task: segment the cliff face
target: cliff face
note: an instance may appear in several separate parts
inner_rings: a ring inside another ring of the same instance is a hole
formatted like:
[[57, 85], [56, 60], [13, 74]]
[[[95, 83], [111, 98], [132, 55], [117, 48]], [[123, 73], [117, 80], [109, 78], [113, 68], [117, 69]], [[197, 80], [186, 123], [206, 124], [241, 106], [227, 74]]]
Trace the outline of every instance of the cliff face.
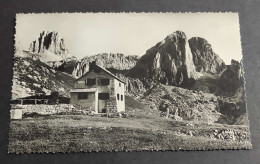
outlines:
[[202, 38], [198, 37], [194, 37], [190, 39], [189, 40], [189, 46], [192, 54], [193, 62], [196, 68], [197, 73], [198, 72], [202, 72], [213, 73], [213, 74], [221, 72], [225, 67], [225, 64], [221, 58], [213, 51], [211, 46], [208, 42], [208, 41]]
[[30, 44], [29, 51], [36, 54], [41, 54], [39, 58], [43, 61], [52, 61], [65, 60], [70, 57], [70, 55], [66, 47], [64, 38], [61, 36], [59, 32], [49, 32], [43, 31], [37, 39]]
[[133, 69], [131, 69], [128, 75], [135, 78], [150, 78], [158, 81], [163, 84], [167, 84], [177, 86], [189, 86], [196, 78], [196, 74], [195, 67], [193, 63], [192, 58], [186, 43], [186, 34], [180, 31], [177, 31], [172, 34], [168, 36], [162, 41], [158, 43], [153, 47], [148, 50], [144, 56], [142, 56]]
[[242, 74], [242, 70], [241, 65], [238, 61], [232, 60], [231, 63], [231, 65], [227, 66], [227, 68], [221, 75], [219, 81], [219, 85], [223, 91], [229, 92], [233, 92], [235, 91], [242, 86], [243, 82]]
[[108, 69], [111, 68], [119, 70], [128, 70], [135, 66], [138, 59], [138, 57], [136, 56], [126, 56], [122, 54], [117, 54], [109, 53], [111, 54], [105, 53], [101, 53], [103, 54], [100, 54], [92, 56], [88, 56], [84, 58], [76, 64], [73, 70], [72, 75], [76, 77], [79, 77], [89, 71], [89, 63], [93, 61], [96, 61], [96, 64], [100, 66]]

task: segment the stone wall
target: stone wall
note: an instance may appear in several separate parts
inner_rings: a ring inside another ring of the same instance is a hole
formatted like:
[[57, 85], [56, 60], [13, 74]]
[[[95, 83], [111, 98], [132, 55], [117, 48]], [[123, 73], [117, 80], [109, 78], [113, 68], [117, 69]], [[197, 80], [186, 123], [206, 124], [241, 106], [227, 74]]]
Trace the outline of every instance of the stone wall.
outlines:
[[63, 113], [69, 113], [73, 112], [77, 110], [73, 105], [69, 104], [65, 104], [51, 105], [42, 104], [39, 104], [35, 105], [13, 105], [11, 110], [18, 108], [22, 110], [22, 114], [24, 115], [25, 114], [35, 113], [43, 115], [47, 115]]
[[117, 111], [116, 97], [112, 96], [107, 100], [107, 112], [110, 113], [116, 113]]

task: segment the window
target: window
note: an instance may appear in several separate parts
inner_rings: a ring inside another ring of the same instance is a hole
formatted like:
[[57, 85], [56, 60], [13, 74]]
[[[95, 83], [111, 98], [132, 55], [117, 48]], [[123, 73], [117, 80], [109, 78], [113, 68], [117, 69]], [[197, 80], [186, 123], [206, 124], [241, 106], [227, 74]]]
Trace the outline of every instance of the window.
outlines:
[[117, 100], [119, 100], [120, 95], [118, 93], [117, 96]]
[[121, 87], [121, 83], [119, 81], [119, 87]]
[[123, 95], [121, 95], [121, 101], [123, 101]]
[[88, 99], [88, 93], [84, 92], [80, 92], [79, 94], [78, 92], [78, 99]]
[[105, 86], [109, 85], [109, 79], [101, 79], [101, 86]]
[[87, 86], [91, 86], [96, 85], [96, 79], [87, 79]]
[[105, 100], [109, 99], [109, 93], [99, 93], [98, 98], [100, 100]]

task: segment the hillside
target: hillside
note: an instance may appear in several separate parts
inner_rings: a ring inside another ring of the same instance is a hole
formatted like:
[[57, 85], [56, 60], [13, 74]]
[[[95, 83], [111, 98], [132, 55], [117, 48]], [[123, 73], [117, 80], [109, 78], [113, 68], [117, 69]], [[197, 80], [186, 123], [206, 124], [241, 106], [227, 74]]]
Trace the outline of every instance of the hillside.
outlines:
[[62, 95], [68, 97], [69, 95], [69, 91], [73, 85], [74, 78], [70, 75], [53, 69], [49, 66], [42, 62], [38, 60], [33, 60], [32, 58], [28, 57], [14, 57], [14, 65], [13, 69], [14, 73], [13, 77], [12, 98], [13, 99], [17, 99], [17, 98], [29, 96], [37, 94], [47, 94], [47, 95], [51, 93], [51, 91], [57, 91]]
[[205, 93], [201, 92], [191, 91], [186, 89], [178, 88], [180, 87], [169, 86], [158, 84], [151, 89], [144, 93], [144, 95], [140, 97], [140, 100], [148, 105], [152, 108], [155, 108], [165, 113], [169, 110], [170, 115], [173, 119], [180, 120], [189, 120], [207, 122], [212, 123], [217, 121], [222, 113], [217, 112], [219, 111], [218, 98], [212, 94]]
[[154, 85], [153, 84], [152, 88], [148, 89], [142, 94], [139, 95], [138, 100], [139, 101], [153, 109], [156, 109], [162, 112], [163, 115], [166, 116], [169, 110], [169, 117], [175, 120], [197, 121], [210, 123], [233, 124], [240, 124], [247, 125], [245, 100], [244, 97], [244, 92], [243, 87], [239, 89], [234, 96], [230, 97], [217, 96], [213, 94], [209, 93], [205, 93], [201, 91], [189, 90], [178, 87], [160, 84], [158, 83]]

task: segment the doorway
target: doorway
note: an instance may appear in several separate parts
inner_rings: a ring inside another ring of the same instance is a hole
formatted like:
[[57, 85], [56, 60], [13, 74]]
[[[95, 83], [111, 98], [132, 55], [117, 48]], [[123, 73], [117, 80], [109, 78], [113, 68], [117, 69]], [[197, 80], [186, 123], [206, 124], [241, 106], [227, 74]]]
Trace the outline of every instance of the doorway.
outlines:
[[106, 113], [107, 111], [107, 101], [109, 98], [109, 93], [99, 93], [98, 96], [98, 113]]

